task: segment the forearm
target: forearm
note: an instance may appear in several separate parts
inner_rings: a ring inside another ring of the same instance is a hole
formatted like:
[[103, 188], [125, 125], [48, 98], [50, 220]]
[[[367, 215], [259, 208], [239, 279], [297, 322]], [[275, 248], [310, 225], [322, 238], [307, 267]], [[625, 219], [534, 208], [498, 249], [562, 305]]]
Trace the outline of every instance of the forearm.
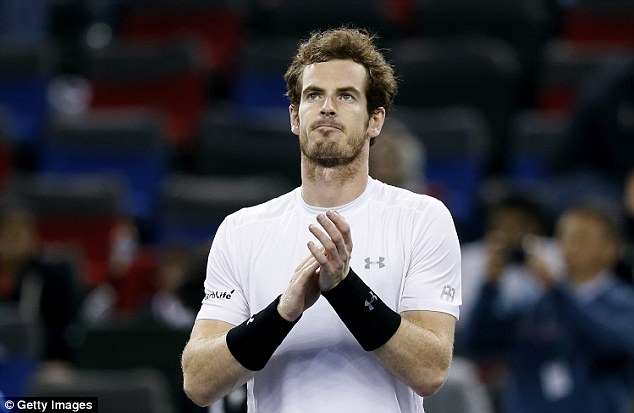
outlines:
[[205, 406], [219, 399], [245, 383], [253, 376], [254, 372], [243, 367], [231, 354], [226, 343], [226, 333], [215, 337], [194, 338], [188, 342], [183, 352], [182, 359], [182, 365], [184, 377], [184, 391], [192, 401], [201, 406]]
[[281, 316], [278, 309], [279, 299], [276, 300], [241, 324], [233, 327], [229, 324], [212, 320], [196, 324], [192, 333], [192, 338], [187, 345], [183, 354], [183, 368], [185, 384], [185, 391], [192, 400], [200, 405], [206, 405], [223, 396], [244, 383], [256, 372], [264, 368], [273, 354], [299, 319], [290, 322]]
[[443, 327], [439, 329], [442, 333], [420, 326], [421, 322], [429, 323], [430, 318], [419, 312], [404, 312], [402, 316], [402, 322], [394, 336], [382, 346], [373, 352], [379, 361], [385, 368], [412, 388], [419, 395], [427, 397], [435, 393], [443, 384], [446, 380], [453, 352], [453, 335], [446, 330], [454, 331], [444, 327], [445, 323], [451, 324], [453, 317], [446, 315], [446, 320], [442, 320], [445, 316], [439, 313], [432, 316], [440, 319]]
[[434, 393], [445, 381], [452, 353], [455, 322], [453, 316], [443, 313], [427, 311], [411, 311], [399, 315], [390, 308], [350, 269], [346, 278], [332, 290], [322, 293], [364, 350], [373, 352], [381, 364], [422, 396], [428, 396]]

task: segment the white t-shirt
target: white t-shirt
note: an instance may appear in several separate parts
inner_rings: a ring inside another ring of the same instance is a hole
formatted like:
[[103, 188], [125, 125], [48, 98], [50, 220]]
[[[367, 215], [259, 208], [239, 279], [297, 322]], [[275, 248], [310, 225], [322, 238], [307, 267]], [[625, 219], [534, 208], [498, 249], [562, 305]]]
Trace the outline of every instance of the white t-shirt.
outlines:
[[[340, 213], [350, 225], [353, 245], [350, 266], [390, 308], [396, 311], [424, 310], [448, 313], [458, 318], [461, 301], [460, 254], [458, 239], [450, 213], [441, 202], [429, 196], [417, 194], [370, 179], [363, 194], [348, 204], [333, 209]], [[307, 310], [264, 368], [247, 384], [249, 412], [283, 413], [340, 412], [423, 412], [422, 399], [406, 385], [382, 367], [370, 352], [365, 352], [344, 325], [325, 298], [320, 297], [313, 307]], [[227, 217], [221, 225], [213, 241], [208, 260], [205, 296], [197, 319], [217, 319], [236, 325], [263, 309], [285, 290], [296, 266], [310, 253], [306, 245], [309, 240], [317, 241], [308, 229], [309, 223], [317, 224], [316, 215], [327, 210], [306, 205], [301, 196], [301, 188], [260, 205], [243, 209]]]

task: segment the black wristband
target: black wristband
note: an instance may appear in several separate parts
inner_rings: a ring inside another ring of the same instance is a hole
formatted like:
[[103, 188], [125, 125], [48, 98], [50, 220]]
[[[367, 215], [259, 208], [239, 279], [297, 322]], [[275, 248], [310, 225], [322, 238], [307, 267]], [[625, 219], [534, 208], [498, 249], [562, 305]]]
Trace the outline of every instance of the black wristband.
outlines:
[[350, 269], [347, 277], [334, 288], [322, 294], [329, 302], [349, 330], [365, 351], [373, 351], [387, 342], [396, 332], [400, 326], [401, 316], [386, 305], [354, 271]]
[[289, 322], [280, 315], [277, 308], [281, 296], [278, 296], [274, 301], [261, 311], [254, 315], [244, 322], [228, 331], [226, 338], [226, 342], [229, 350], [234, 357], [241, 365], [250, 370], [255, 371], [261, 370], [267, 363], [281, 343], [301, 317], [293, 322]]

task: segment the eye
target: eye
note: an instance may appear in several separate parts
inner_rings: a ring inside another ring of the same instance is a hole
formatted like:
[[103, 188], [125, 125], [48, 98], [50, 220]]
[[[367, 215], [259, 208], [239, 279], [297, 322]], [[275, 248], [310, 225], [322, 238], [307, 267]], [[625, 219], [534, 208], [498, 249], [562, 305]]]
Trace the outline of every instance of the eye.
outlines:
[[316, 92], [311, 92], [307, 94], [306, 97], [307, 100], [316, 100], [319, 96], [320, 95]]
[[354, 99], [354, 98], [351, 94], [347, 93], [343, 93], [340, 98], [345, 101], [349, 101]]

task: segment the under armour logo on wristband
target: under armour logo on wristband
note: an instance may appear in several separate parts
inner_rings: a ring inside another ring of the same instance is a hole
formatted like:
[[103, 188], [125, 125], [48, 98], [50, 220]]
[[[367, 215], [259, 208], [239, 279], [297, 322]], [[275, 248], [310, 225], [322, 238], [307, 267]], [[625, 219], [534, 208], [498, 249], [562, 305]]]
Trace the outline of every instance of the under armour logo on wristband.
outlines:
[[365, 269], [369, 269], [373, 263], [378, 265], [378, 268], [383, 268], [385, 267], [384, 260], [385, 262], [385, 257], [380, 257], [379, 256], [378, 261], [372, 261], [370, 257], [366, 257], [364, 261], [365, 261]]
[[370, 301], [365, 300], [365, 306], [368, 307], [369, 311], [371, 311], [375, 308], [374, 307], [372, 304], [372, 303], [379, 298], [371, 291], [370, 292]]

